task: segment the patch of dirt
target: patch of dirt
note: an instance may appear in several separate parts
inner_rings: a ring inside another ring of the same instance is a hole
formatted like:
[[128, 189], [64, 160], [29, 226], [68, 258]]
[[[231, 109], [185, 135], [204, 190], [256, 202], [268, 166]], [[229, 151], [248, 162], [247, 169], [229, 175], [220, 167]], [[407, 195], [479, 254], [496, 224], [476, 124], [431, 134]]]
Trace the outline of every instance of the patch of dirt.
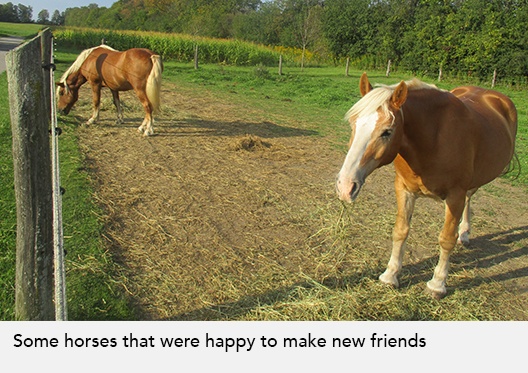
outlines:
[[[155, 136], [144, 138], [136, 130], [144, 117], [133, 94], [124, 94], [126, 124], [117, 126], [109, 92], [105, 92], [100, 122], [96, 125], [79, 127], [79, 140], [95, 182], [96, 198], [105, 209], [105, 237], [110, 250], [122, 268], [126, 287], [133, 298], [142, 319], [205, 319], [209, 306], [250, 302], [252, 297], [273, 298], [305, 276], [321, 281], [332, 276], [338, 278], [353, 271], [360, 261], [378, 262], [381, 270], [388, 261], [392, 226], [395, 213], [391, 166], [378, 170], [369, 179], [358, 201], [351, 207], [343, 207], [334, 194], [334, 180], [345, 153], [332, 149], [325, 139], [317, 136], [300, 121], [287, 126], [273, 122], [264, 110], [244, 108], [224, 100], [164, 84], [162, 112], [154, 126]], [[528, 205], [526, 194], [499, 180], [474, 197], [473, 241], [469, 248], [459, 248], [453, 257], [449, 285], [453, 287], [475, 287], [492, 280], [504, 283], [504, 287], [528, 302]], [[437, 256], [437, 236], [442, 224], [443, 204], [422, 198], [417, 202], [401, 286], [427, 280], [432, 274], [431, 262], [423, 269], [424, 261]], [[343, 215], [349, 216], [355, 227], [348, 245], [337, 245], [335, 235], [329, 233]], [[85, 120], [89, 117], [89, 90], [84, 88], [74, 113]], [[236, 311], [226, 306], [226, 317], [236, 318]], [[416, 267], [426, 274], [416, 277]]]

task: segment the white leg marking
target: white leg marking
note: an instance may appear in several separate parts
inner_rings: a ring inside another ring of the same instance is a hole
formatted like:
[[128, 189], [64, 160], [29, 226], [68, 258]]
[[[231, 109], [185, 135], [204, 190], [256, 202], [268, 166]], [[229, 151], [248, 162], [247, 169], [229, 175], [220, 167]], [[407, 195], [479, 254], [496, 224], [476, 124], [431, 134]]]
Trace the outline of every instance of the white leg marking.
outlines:
[[151, 121], [147, 121], [146, 129], [144, 133], [144, 136], [149, 136], [153, 134], [153, 130], [152, 125], [153, 119], [149, 120]]
[[462, 216], [461, 222], [459, 226], [458, 233], [459, 237], [458, 238], [458, 243], [462, 244], [465, 246], [469, 246], [470, 225], [471, 212], [470, 209], [470, 195], [466, 199], [464, 210]]
[[93, 124], [97, 122], [99, 118], [99, 109], [95, 110], [94, 110], [92, 117], [85, 123], [88, 125], [89, 125]]
[[427, 287], [432, 293], [435, 298], [440, 298], [444, 296], [447, 292], [445, 285], [448, 273], [449, 267], [449, 258], [450, 254], [448, 250], [441, 249], [440, 252], [439, 262], [435, 268], [433, 278], [427, 282]]
[[143, 133], [145, 130], [147, 119], [145, 118], [142, 123], [138, 128], [138, 132], [141, 133]]

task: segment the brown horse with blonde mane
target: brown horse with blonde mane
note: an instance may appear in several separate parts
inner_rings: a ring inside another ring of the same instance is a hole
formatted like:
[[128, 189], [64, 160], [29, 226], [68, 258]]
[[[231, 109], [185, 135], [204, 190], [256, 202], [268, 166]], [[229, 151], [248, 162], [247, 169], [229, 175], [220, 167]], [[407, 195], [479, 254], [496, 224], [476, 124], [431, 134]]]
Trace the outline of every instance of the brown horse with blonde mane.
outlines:
[[106, 45], [102, 45], [82, 51], [72, 65], [63, 75], [58, 84], [58, 110], [67, 115], [78, 99], [78, 93], [81, 86], [87, 82], [91, 85], [93, 100], [93, 112], [87, 124], [95, 123], [99, 117], [100, 100], [102, 87], [107, 87], [111, 90], [114, 104], [117, 110], [117, 123], [123, 123], [123, 116], [119, 96], [119, 91], [134, 90], [146, 113], [145, 117], [138, 131], [143, 132], [145, 136], [151, 135], [153, 131], [152, 126], [154, 121], [153, 116], [159, 109], [160, 102], [161, 76], [163, 69], [162, 61], [160, 56], [147, 49], [135, 48], [122, 52], [116, 50]]
[[372, 87], [365, 73], [360, 80], [360, 92], [363, 97], [347, 112], [346, 117], [352, 128], [349, 151], [335, 183], [340, 200], [350, 202], [356, 198], [368, 175], [376, 169], [394, 161], [397, 215], [393, 233], [392, 253], [386, 270], [380, 277], [380, 281], [397, 287], [399, 283], [397, 277], [402, 267], [405, 242], [409, 232], [410, 222], [416, 199], [420, 196], [433, 197], [445, 201], [445, 221], [439, 237], [440, 253], [439, 260], [431, 280], [427, 282], [427, 288], [435, 298], [442, 298], [446, 293], [445, 285], [449, 267], [449, 257], [457, 242], [468, 245], [470, 228], [470, 199], [478, 188], [499, 176], [510, 163], [514, 154], [515, 140], [517, 129], [517, 111], [511, 100], [499, 92], [472, 86], [458, 87], [449, 92], [424, 83], [416, 79], [391, 86]]

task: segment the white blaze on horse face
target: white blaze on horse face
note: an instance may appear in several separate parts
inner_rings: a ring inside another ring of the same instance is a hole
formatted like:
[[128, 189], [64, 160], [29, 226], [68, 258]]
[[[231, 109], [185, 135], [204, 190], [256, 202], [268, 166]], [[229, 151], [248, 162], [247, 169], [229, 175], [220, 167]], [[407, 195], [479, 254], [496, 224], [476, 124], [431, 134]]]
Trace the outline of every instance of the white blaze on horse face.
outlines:
[[343, 165], [338, 175], [337, 184], [338, 197], [343, 201], [350, 202], [356, 198], [363, 184], [366, 177], [372, 170], [365, 169], [365, 167], [361, 167], [361, 161], [369, 143], [379, 118], [378, 112], [375, 112], [367, 116], [360, 117], [356, 120], [355, 129], [355, 135]]

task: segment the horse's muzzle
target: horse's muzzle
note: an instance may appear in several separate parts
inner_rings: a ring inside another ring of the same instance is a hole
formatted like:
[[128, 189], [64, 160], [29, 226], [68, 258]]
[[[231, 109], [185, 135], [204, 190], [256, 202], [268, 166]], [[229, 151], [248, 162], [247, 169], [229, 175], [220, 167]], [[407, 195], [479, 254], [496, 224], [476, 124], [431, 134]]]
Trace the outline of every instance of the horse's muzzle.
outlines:
[[356, 199], [362, 187], [363, 183], [358, 181], [352, 181], [343, 183], [338, 177], [336, 184], [336, 189], [339, 199], [342, 201], [350, 203]]

